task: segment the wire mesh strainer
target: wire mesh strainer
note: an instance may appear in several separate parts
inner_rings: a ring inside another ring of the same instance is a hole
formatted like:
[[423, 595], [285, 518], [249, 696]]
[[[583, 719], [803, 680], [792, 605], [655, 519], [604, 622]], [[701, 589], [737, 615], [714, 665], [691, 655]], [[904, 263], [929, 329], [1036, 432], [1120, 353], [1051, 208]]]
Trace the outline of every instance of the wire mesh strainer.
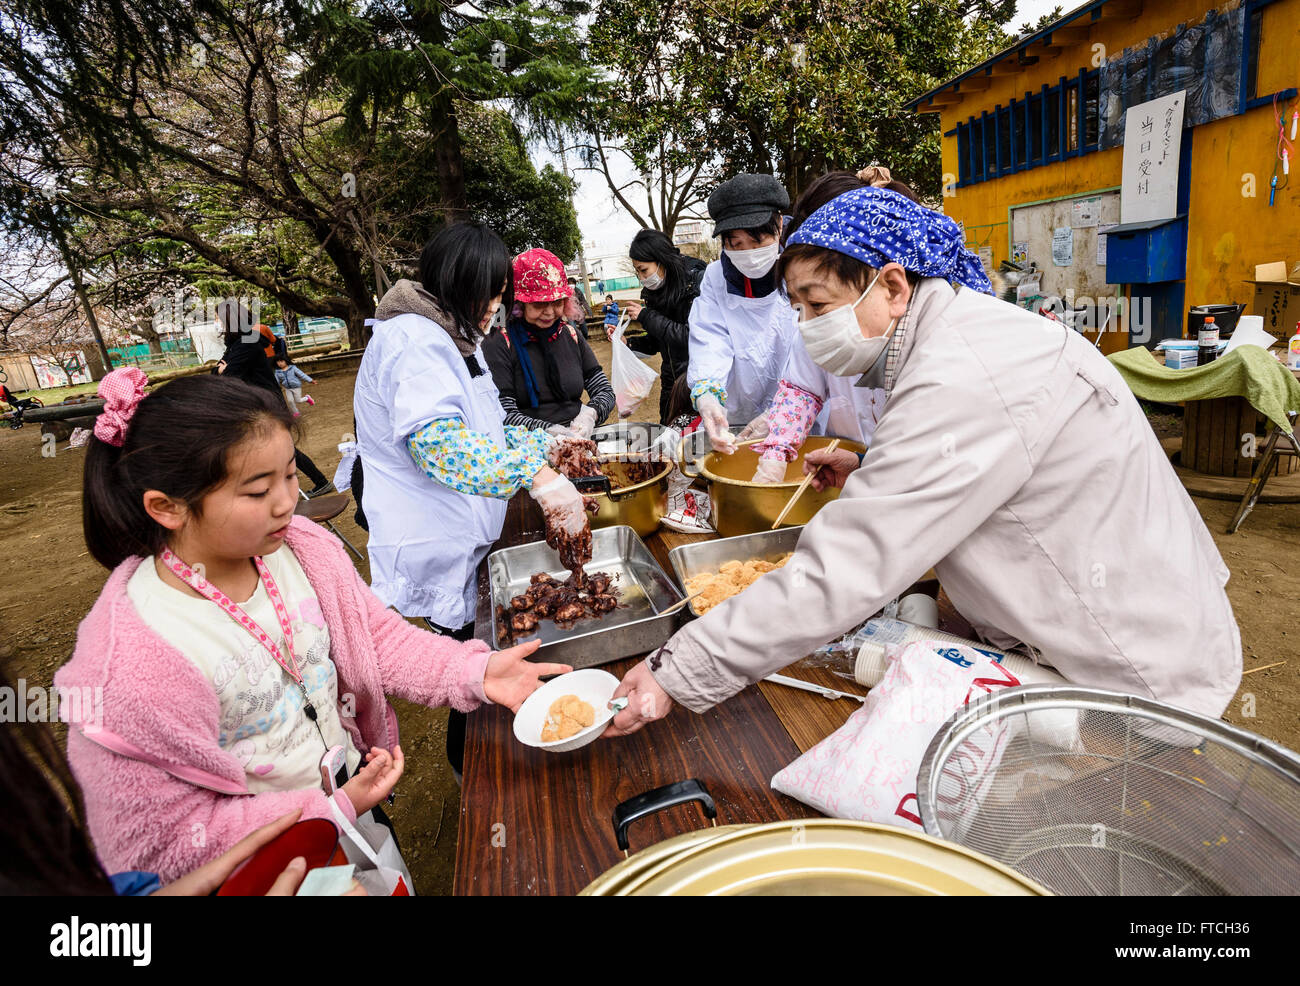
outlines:
[[1154, 701], [1102, 690], [1070, 686], [1034, 685], [995, 693], [958, 711], [937, 733], [926, 752], [917, 778], [920, 814], [927, 833], [964, 845], [1010, 866], [1062, 895], [1275, 895], [1300, 893], [1300, 756], [1244, 730]]

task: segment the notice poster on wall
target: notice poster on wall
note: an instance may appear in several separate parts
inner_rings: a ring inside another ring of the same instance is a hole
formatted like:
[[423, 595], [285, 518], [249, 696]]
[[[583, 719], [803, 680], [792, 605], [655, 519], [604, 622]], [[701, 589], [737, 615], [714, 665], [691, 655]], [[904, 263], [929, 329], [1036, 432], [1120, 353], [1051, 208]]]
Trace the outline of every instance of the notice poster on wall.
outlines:
[[1069, 267], [1073, 265], [1073, 228], [1068, 226], [1054, 228], [1052, 243], [1052, 252], [1053, 264], [1058, 267]]
[[1109, 223], [1102, 223], [1097, 226], [1097, 238], [1096, 261], [1098, 266], [1105, 267], [1107, 263], [1107, 232], [1119, 224]]
[[1121, 223], [1130, 223], [1172, 219], [1176, 216], [1179, 161], [1185, 102], [1185, 89], [1129, 108], [1125, 120], [1121, 197]]
[[983, 246], [978, 249], [977, 254], [982, 265], [986, 272], [991, 271], [993, 265], [992, 246]]
[[1028, 241], [1013, 241], [1011, 252], [1011, 260], [1018, 264], [1022, 264], [1026, 262], [1028, 254]]
[[1071, 220], [1070, 225], [1074, 228], [1094, 227], [1098, 225], [1100, 208], [1100, 199], [1096, 197], [1082, 199], [1076, 199], [1071, 204]]

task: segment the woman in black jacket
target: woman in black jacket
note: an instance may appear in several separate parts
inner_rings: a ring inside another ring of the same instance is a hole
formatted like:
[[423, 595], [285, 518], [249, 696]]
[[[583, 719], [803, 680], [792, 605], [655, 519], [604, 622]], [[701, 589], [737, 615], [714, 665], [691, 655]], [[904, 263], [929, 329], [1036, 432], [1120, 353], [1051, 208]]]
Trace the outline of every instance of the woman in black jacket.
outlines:
[[[269, 391], [283, 402], [284, 398], [267, 350], [271, 345], [254, 324], [248, 310], [240, 303], [227, 300], [220, 303], [217, 309], [218, 323], [222, 328], [226, 348], [217, 367], [217, 372]], [[336, 491], [333, 485], [306, 454], [295, 448], [296, 469], [305, 476], [312, 486], [306, 491], [309, 498]]]
[[551, 434], [587, 438], [615, 407], [615, 394], [591, 347], [575, 326], [582, 316], [565, 277], [563, 264], [550, 252], [536, 247], [517, 256], [512, 265], [515, 302], [504, 331], [493, 332], [482, 347], [505, 414], [504, 425], [548, 430]]
[[638, 352], [662, 355], [660, 406], [660, 421], [669, 424], [669, 405], [675, 380], [686, 373], [688, 364], [689, 312], [699, 292], [699, 284], [707, 264], [697, 259], [682, 255], [664, 233], [643, 228], [632, 241], [629, 254], [643, 289], [641, 302], [629, 302], [626, 309], [631, 318], [640, 322], [647, 335], [643, 337], [624, 338], [629, 347]]

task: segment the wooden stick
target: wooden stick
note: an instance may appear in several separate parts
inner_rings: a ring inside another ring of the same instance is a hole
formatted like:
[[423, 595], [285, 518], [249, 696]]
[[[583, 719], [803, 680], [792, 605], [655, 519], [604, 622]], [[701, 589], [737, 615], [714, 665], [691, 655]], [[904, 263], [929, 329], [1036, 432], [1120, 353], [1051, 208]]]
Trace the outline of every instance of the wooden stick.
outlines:
[[701, 590], [693, 594], [682, 599], [668, 607], [657, 615], [661, 616], [677, 612], [695, 599], [704, 594], [705, 590]]
[[1243, 676], [1285, 665], [1287, 662], [1286, 660], [1263, 666], [1248, 670], [1242, 672]]
[[[794, 505], [807, 489], [816, 475], [818, 470], [814, 471], [806, 475], [799, 487], [787, 503], [769, 530], [776, 530], [782, 523]], [[832, 452], [838, 447], [840, 439], [836, 438], [826, 446], [823, 451]]]

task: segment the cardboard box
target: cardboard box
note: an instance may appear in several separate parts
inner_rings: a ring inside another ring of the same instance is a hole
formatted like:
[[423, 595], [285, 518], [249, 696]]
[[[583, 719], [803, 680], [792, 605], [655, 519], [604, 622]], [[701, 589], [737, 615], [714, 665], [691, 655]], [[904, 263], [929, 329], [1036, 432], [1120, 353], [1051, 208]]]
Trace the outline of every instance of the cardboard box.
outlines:
[[1300, 264], [1287, 260], [1256, 265], [1254, 278], [1245, 282], [1254, 285], [1254, 299], [1249, 313], [1263, 317], [1263, 328], [1267, 332], [1284, 340], [1295, 334], [1297, 322], [1300, 322]]

